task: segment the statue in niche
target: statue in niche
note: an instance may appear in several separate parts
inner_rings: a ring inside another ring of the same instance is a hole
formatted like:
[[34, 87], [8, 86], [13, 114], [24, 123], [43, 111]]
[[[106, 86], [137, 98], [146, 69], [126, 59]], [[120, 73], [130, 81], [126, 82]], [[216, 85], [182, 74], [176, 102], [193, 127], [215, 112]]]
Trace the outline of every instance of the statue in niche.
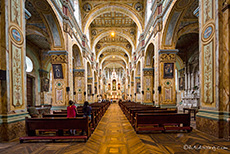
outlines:
[[112, 90], [114, 90], [115, 92], [116, 88], [116, 80], [113, 80], [112, 85]]
[[42, 90], [40, 91], [44, 92], [48, 92], [49, 90], [49, 79], [47, 78], [43, 78], [42, 81]]

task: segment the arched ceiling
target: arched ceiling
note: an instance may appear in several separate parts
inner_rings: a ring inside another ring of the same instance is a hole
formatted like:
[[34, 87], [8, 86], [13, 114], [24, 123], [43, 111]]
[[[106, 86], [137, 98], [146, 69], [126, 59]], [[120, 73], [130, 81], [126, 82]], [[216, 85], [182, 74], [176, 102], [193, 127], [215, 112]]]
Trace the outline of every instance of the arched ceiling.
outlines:
[[[132, 54], [137, 46], [138, 34], [142, 33], [144, 25], [146, 0], [129, 0], [131, 1], [123, 0], [82, 0], [80, 3], [81, 7], [82, 23], [83, 32], [89, 36], [89, 40], [91, 49], [101, 69], [108, 68], [120, 68], [125, 69], [129, 66], [126, 65], [131, 61]], [[111, 32], [115, 32], [115, 36], [111, 36]]]
[[129, 52], [124, 48], [118, 45], [110, 45], [106, 46], [97, 52], [97, 61], [100, 61], [101, 59], [101, 58], [111, 55], [119, 55], [126, 59], [127, 63], [128, 62], [131, 60], [130, 57], [130, 52]]

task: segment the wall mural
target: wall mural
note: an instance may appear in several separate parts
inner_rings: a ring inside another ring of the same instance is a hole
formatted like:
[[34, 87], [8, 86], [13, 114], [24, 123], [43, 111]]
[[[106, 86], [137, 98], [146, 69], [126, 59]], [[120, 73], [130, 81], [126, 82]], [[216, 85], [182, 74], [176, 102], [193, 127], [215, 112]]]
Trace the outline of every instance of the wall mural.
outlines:
[[171, 88], [165, 88], [165, 101], [171, 101]]
[[204, 24], [209, 20], [213, 18], [212, 11], [213, 13], [212, 7], [213, 3], [212, 5], [212, 0], [206, 0], [202, 2], [205, 4], [203, 4], [205, 16], [204, 14], [203, 19], [204, 21], [203, 22]]
[[21, 53], [22, 53], [21, 49], [12, 44], [12, 57], [13, 61], [12, 66], [12, 71], [13, 87], [13, 105], [14, 107], [18, 107], [22, 106], [22, 96], [23, 98], [22, 87], [23, 82], [22, 79], [23, 74], [22, 65], [21, 67], [22, 62]]
[[50, 30], [51, 30], [54, 43], [55, 46], [61, 46], [61, 40], [57, 26], [55, 21], [52, 15], [53, 14], [48, 14], [46, 15], [45, 16], [47, 21], [49, 26], [50, 26]]
[[56, 90], [56, 102], [59, 103], [59, 102], [62, 103], [63, 101], [63, 90], [62, 89], [60, 90]]
[[11, 0], [11, 9], [12, 7], [11, 12], [11, 21], [18, 25], [20, 28], [21, 26], [21, 7], [22, 9], [20, 2], [20, 0]]
[[77, 50], [76, 55], [76, 63], [77, 61], [76, 65], [77, 67], [81, 67], [81, 58], [79, 52]]
[[167, 31], [165, 43], [165, 45], [171, 45], [172, 44], [173, 34], [177, 21], [178, 20], [181, 13], [182, 12], [177, 12], [175, 11], [173, 15], [171, 20], [170, 21]]
[[211, 43], [205, 46], [204, 47], [204, 54], [203, 58], [204, 62], [203, 68], [204, 67], [203, 71], [204, 79], [204, 102], [209, 103], [207, 104], [212, 104], [213, 102], [213, 44], [211, 41]]

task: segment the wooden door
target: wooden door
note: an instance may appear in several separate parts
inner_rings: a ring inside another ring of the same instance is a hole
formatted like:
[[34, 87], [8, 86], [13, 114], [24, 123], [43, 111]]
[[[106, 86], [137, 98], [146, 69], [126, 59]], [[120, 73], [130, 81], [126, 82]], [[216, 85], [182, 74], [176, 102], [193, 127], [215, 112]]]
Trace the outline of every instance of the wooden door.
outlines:
[[34, 106], [33, 101], [33, 77], [27, 75], [27, 105]]

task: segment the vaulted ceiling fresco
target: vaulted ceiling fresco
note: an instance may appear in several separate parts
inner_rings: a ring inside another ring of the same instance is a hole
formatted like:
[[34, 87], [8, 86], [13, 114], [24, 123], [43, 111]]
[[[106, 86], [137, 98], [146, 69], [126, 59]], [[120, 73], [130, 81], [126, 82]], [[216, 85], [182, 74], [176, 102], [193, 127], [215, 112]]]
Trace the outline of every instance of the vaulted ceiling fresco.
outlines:
[[131, 61], [132, 52], [136, 49], [137, 44], [136, 44], [140, 33], [142, 33], [143, 29], [143, 25], [145, 17], [145, 12], [146, 0], [131, 0], [127, 1], [121, 0], [83, 0], [80, 1], [81, 9], [82, 20], [83, 24], [82, 23], [83, 30], [86, 35], [89, 35], [89, 39], [92, 51], [94, 51], [94, 55], [96, 56], [96, 60], [99, 64], [100, 68], [104, 69], [108, 69], [119, 68], [124, 69], [128, 68], [127, 64]]

